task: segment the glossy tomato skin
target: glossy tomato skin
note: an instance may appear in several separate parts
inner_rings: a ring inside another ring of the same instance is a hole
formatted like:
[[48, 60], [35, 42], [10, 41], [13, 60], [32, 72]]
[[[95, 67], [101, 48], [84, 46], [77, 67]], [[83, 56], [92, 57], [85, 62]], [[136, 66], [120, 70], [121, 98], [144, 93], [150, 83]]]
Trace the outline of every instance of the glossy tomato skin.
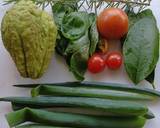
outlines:
[[118, 52], [113, 52], [109, 53], [106, 59], [106, 65], [107, 65], [109, 69], [111, 69], [115, 70], [120, 68], [122, 64], [122, 54]]
[[95, 53], [90, 59], [89, 57], [88, 64], [88, 70], [92, 73], [98, 73], [102, 72], [105, 68], [105, 60], [103, 59], [101, 54], [99, 53]]
[[102, 37], [106, 38], [107, 39], [119, 39], [123, 37], [128, 31], [129, 22], [127, 14], [121, 9], [115, 8], [107, 8], [109, 9], [104, 9], [100, 14], [97, 19], [97, 26], [100, 33]]

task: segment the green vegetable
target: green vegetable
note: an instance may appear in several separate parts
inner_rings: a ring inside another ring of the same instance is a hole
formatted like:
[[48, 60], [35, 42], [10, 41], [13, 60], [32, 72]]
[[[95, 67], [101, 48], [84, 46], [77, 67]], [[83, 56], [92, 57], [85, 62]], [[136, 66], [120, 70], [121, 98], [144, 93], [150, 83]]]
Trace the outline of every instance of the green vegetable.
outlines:
[[75, 127], [80, 128], [84, 127], [87, 128], [99, 128], [97, 127], [104, 128], [141, 128], [144, 126], [146, 119], [142, 117], [122, 118], [108, 117], [102, 118], [104, 117], [98, 117], [81, 115], [75, 114], [62, 113], [43, 111], [45, 110], [39, 110], [27, 108], [24, 108], [24, 109], [17, 111], [9, 113], [6, 117], [10, 127], [13, 127], [18, 125], [27, 121], [29, 121], [37, 123], [42, 123], [48, 125], [71, 127]]
[[63, 17], [61, 28], [62, 33], [64, 37], [70, 40], [75, 40], [81, 38], [86, 32], [89, 29], [90, 25], [90, 24], [88, 16], [89, 16], [88, 13], [84, 12], [72, 12], [68, 14]]
[[90, 42], [90, 46], [89, 53], [91, 57], [93, 54], [96, 50], [97, 45], [99, 41], [99, 36], [97, 27], [96, 18], [98, 17], [94, 16], [96, 15], [91, 13], [90, 16], [91, 14], [90, 18], [91, 16], [90, 20], [91, 18], [91, 26], [89, 32]]
[[67, 57], [66, 56], [65, 51], [68, 45], [68, 40], [65, 39], [59, 31], [59, 34], [57, 38], [56, 52], [63, 57], [66, 57], [66, 61], [68, 60], [68, 63], [67, 61], [68, 65], [69, 63], [68, 64], [69, 60], [71, 58]]
[[[156, 97], [160, 97], [160, 92], [152, 89], [145, 88], [139, 87], [128, 85], [123, 84], [111, 83], [95, 82], [89, 82], [86, 81], [82, 82], [69, 82], [59, 83], [43, 84], [27, 84], [15, 85], [13, 86], [20, 87], [27, 87], [31, 88], [41, 86], [49, 86], [54, 87], [54, 86], [58, 87], [56, 86], [63, 87], [71, 87], [76, 89], [76, 88], [93, 89], [97, 89], [118, 91], [122, 91], [134, 93], [143, 94], [149, 96]], [[52, 94], [52, 90], [50, 90], [51, 92]], [[48, 89], [47, 91], [49, 91]], [[82, 91], [81, 93], [83, 93]], [[44, 91], [45, 93], [45, 90]]]
[[151, 111], [147, 111], [149, 112], [143, 116], [147, 119], [151, 119], [155, 118], [155, 116]]
[[[13, 107], [16, 106], [24, 108], [24, 107], [39, 108], [49, 108], [58, 107], [81, 108], [93, 111], [102, 112], [105, 114], [103, 115], [116, 116], [141, 116], [145, 115], [148, 111], [148, 108], [145, 106], [141, 104], [127, 101], [120, 101], [101, 99], [95, 98], [91, 98], [73, 97], [37, 97], [33, 98], [25, 97], [8, 97], [4, 98], [1, 98], [0, 101], [8, 101], [12, 103], [13, 105]], [[16, 108], [12, 108], [14, 109]]]
[[56, 25], [57, 25], [59, 30], [61, 30], [61, 26], [64, 15], [72, 12], [77, 11], [77, 8], [75, 4], [74, 3], [72, 4], [73, 3], [67, 4], [63, 4], [55, 3], [53, 7], [52, 5], [52, 10]]
[[[69, 113], [78, 114], [85, 115], [94, 116], [109, 117], [123, 117], [123, 118], [127, 116], [119, 116], [111, 115], [110, 115], [106, 113], [105, 113], [102, 111], [93, 110], [88, 108], [87, 110], [87, 108], [73, 107], [47, 107], [45, 108], [32, 106], [31, 108], [36, 108], [45, 110], [53, 112], [58, 112]], [[13, 110], [19, 110], [25, 108], [26, 106], [14, 103], [12, 103], [12, 106]], [[150, 111], [149, 111], [142, 116], [147, 119], [151, 119], [155, 118], [155, 115]], [[129, 117], [133, 117], [133, 116], [128, 116]], [[135, 115], [134, 118], [135, 117], [136, 117]]]
[[143, 18], [134, 24], [130, 29], [126, 39], [124, 43], [123, 50], [124, 58], [125, 62], [125, 67], [128, 74], [132, 81], [136, 84], [137, 84], [149, 76], [155, 68], [156, 65], [159, 57], [159, 32], [156, 23], [155, 19], [150, 17], [151, 18]]
[[145, 94], [137, 92], [125, 91], [120, 90], [104, 89], [96, 88], [78, 87], [72, 87], [58, 86], [54, 86], [42, 85], [37, 87], [33, 89], [32, 90], [32, 96], [34, 97], [39, 95], [56, 96], [67, 96], [84, 97], [102, 98], [107, 99], [124, 100], [152, 100], [156, 98], [158, 96], [154, 96], [150, 94]]
[[[130, 25], [130, 28], [139, 20], [146, 17], [150, 17], [155, 19], [156, 22], [156, 20], [153, 14], [152, 10], [148, 9], [145, 10], [137, 14], [133, 13], [135, 12], [129, 12], [131, 11], [127, 12], [129, 19], [130, 23], [129, 21]], [[152, 84], [155, 89], [154, 84], [155, 70], [155, 68], [150, 75], [145, 79]], [[124, 43], [125, 38], [124, 40], [123, 38], [122, 43]]]
[[128, 17], [130, 22], [129, 23], [130, 28], [138, 21], [143, 18], [149, 17], [148, 18], [150, 17], [155, 19], [156, 20], [153, 14], [152, 10], [148, 9], [145, 10], [139, 13], [135, 14], [134, 12], [129, 12], [131, 11], [127, 12]]
[[66, 127], [60, 127], [50, 126], [38, 124], [26, 124], [28, 125], [23, 125], [15, 127], [16, 128], [68, 128]]
[[[74, 40], [69, 43], [65, 51], [65, 54], [68, 55], [69, 54], [73, 54], [77, 52], [78, 51], [80, 51], [79, 47], [80, 48], [81, 47], [85, 47], [85, 45], [88, 49], [89, 47], [89, 45], [90, 41], [88, 35], [88, 31], [86, 31], [84, 35], [80, 38], [78, 40]], [[88, 58], [88, 54], [87, 52], [87, 56]]]
[[85, 79], [84, 76], [85, 73], [87, 68], [87, 61], [89, 57], [89, 53], [86, 51], [89, 51], [89, 44], [87, 44], [83, 46], [71, 56], [70, 63], [70, 71], [72, 71], [74, 75], [77, 79], [81, 81]]
[[75, 10], [76, 6], [68, 5], [64, 5], [66, 6], [62, 7], [61, 3], [56, 3], [58, 4], [53, 5], [52, 10], [57, 23], [59, 27], [59, 36], [57, 39], [57, 43], [58, 41], [56, 48], [57, 53], [61, 55], [65, 58], [70, 70], [74, 75], [76, 79], [81, 81], [84, 80], [84, 75], [86, 71], [87, 67], [87, 60], [88, 62], [89, 55], [91, 55], [95, 52], [97, 44], [99, 40], [99, 36], [96, 25], [96, 17], [94, 13], [89, 14], [86, 12], [82, 12]]
[[2, 38], [5, 48], [7, 49], [16, 65], [18, 70], [23, 77], [27, 77], [35, 79], [41, 77], [46, 70], [50, 62], [55, 46], [57, 34], [57, 30], [56, 26], [52, 17], [44, 11], [40, 10], [32, 1], [21, 0], [21, 1], [16, 3], [5, 15], [2, 21], [2, 30], [1, 28], [2, 34]]

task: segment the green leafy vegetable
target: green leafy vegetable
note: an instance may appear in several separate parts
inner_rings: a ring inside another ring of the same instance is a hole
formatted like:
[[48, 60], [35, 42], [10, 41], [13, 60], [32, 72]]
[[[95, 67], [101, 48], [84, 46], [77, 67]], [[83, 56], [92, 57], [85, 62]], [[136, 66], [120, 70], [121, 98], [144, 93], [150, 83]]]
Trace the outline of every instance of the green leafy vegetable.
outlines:
[[65, 52], [68, 45], [68, 40], [65, 39], [59, 31], [59, 38], [57, 38], [56, 52], [60, 55], [64, 57], [66, 57]]
[[62, 21], [61, 30], [64, 37], [70, 40], [74, 40], [78, 39], [84, 35], [89, 28], [90, 24], [88, 16], [89, 16], [88, 13], [84, 12], [72, 12], [64, 16], [63, 20]]
[[[152, 12], [152, 10], [148, 9], [145, 10], [137, 14], [133, 13], [135, 12], [129, 12], [131, 11], [127, 12], [129, 18], [130, 24], [130, 28], [139, 20], [146, 17], [150, 17], [155, 19], [156, 22], [156, 20]], [[154, 84], [155, 70], [155, 68], [153, 72], [152, 70], [152, 73], [145, 79], [153, 85], [153, 88], [155, 88]], [[123, 43], [125, 39], [126, 38], [122, 39], [122, 43]]]
[[78, 80], [84, 80], [84, 75], [86, 71], [87, 67], [87, 62], [89, 55], [90, 54], [86, 51], [89, 51], [89, 45], [84, 45], [86, 46], [81, 47], [78, 51], [73, 54], [70, 61], [70, 69]]
[[61, 26], [64, 15], [72, 12], [76, 11], [77, 9], [75, 4], [63, 4], [55, 3], [54, 6], [52, 6], [53, 15], [55, 20], [56, 25], [57, 25], [60, 31], [61, 27]]
[[133, 13], [135, 12], [129, 12], [131, 11], [127, 12], [129, 19], [129, 24], [130, 28], [139, 20], [146, 17], [150, 17], [155, 18], [152, 12], [152, 10], [148, 9], [145, 10], [137, 14]]
[[124, 43], [123, 50], [125, 62], [125, 67], [128, 74], [132, 81], [136, 84], [148, 77], [152, 72], [155, 68], [156, 65], [159, 57], [159, 32], [156, 23], [155, 19], [151, 17], [147, 17], [143, 18], [137, 22], [131, 27]]
[[87, 67], [87, 63], [89, 56], [90, 55], [91, 55], [95, 52], [97, 44], [99, 40], [99, 37], [96, 25], [96, 15], [92, 13], [90, 15], [86, 12], [78, 12], [74, 7], [69, 5], [65, 5], [65, 7], [62, 7], [62, 5], [58, 5], [61, 3], [58, 3], [52, 7], [54, 16], [57, 23], [60, 29], [59, 30], [59, 37], [57, 40], [57, 44], [56, 49], [57, 53], [61, 55], [65, 58], [70, 70], [71, 71], [72, 71], [74, 75], [77, 79], [81, 81], [84, 80], [84, 75], [86, 71]]
[[[76, 40], [70, 41], [65, 51], [65, 53], [66, 55], [75, 53], [80, 50], [82, 49], [79, 49], [85, 46], [88, 48], [89, 48], [90, 41], [88, 36], [88, 32], [87, 30], [83, 36], [80, 36], [82, 37]], [[88, 50], [86, 50], [86, 53], [88, 53]]]
[[98, 43], [99, 41], [99, 36], [96, 22], [96, 18], [95, 14], [93, 14], [91, 13], [90, 15], [91, 19], [90, 17], [91, 21], [91, 26], [89, 31], [90, 41], [90, 46], [89, 53], [91, 57], [92, 55], [95, 51]]

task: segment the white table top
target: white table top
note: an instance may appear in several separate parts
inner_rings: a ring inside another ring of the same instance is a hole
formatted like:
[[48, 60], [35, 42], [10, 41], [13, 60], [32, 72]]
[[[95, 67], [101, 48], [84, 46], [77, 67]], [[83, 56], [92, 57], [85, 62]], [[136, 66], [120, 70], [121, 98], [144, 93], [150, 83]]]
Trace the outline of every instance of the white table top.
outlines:
[[[5, 49], [1, 40], [1, 35], [0, 37], [0, 97], [11, 96], [24, 96], [29, 95], [29, 90], [27, 89], [21, 89], [12, 87], [11, 85], [15, 84], [26, 83], [44, 83], [70, 81], [75, 81], [75, 80], [71, 72], [69, 72], [67, 67], [64, 61], [58, 56], [57, 55], [53, 56], [52, 61], [49, 67], [49, 68], [42, 78], [38, 80], [25, 79], [21, 77], [20, 76], [11, 58], [8, 53]], [[104, 72], [97, 75], [92, 75], [88, 73], [86, 73], [86, 80], [91, 81], [101, 81], [105, 82], [124, 83], [131, 83], [123, 67], [118, 71], [109, 71], [107, 68]], [[160, 100], [159, 102], [155, 102], [147, 103], [147, 104], [151, 110], [155, 113], [156, 117], [156, 118], [147, 122], [144, 128], [159, 128], [160, 126], [160, 110], [159, 108], [160, 104]], [[9, 128], [9, 127], [6, 120], [4, 115], [9, 112], [12, 111], [11, 108], [10, 103], [1, 103], [0, 101], [0, 128]], [[160, 1], [158, 0], [152, 0], [152, 3], [151, 8], [153, 11], [156, 17], [158, 23], [159, 29], [160, 27]], [[156, 76], [155, 84], [158, 90], [160, 90], [160, 78], [159, 80], [160, 72], [160, 60], [156, 70]], [[2, 19], [2, 18], [9, 6], [2, 6], [2, 4], [0, 1], [0, 23]], [[146, 84], [147, 86], [151, 86], [145, 81], [144, 81], [139, 84], [141, 85]]]

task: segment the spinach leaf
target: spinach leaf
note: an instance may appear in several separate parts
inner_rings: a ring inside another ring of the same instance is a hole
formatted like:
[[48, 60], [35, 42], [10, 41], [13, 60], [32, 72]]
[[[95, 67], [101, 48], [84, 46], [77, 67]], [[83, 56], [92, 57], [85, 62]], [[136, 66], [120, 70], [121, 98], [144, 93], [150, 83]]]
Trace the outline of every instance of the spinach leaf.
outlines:
[[57, 39], [56, 52], [60, 55], [66, 57], [65, 55], [65, 51], [68, 45], [68, 41], [62, 34], [60, 30], [61, 30], [61, 27], [63, 18], [65, 15], [75, 11], [77, 11], [77, 5], [73, 3], [74, 4], [62, 4], [58, 2], [56, 3], [52, 6], [52, 8], [53, 16], [56, 24], [58, 28], [58, 35]]
[[65, 57], [66, 56], [65, 53], [66, 49], [68, 45], [68, 40], [67, 39], [63, 37], [63, 34], [62, 36], [60, 32], [59, 31], [59, 36], [61, 37], [57, 38], [56, 42], [57, 42], [56, 48], [55, 48], [57, 53], [60, 55]]
[[63, 5], [59, 2], [55, 3], [52, 8], [54, 18], [59, 31], [58, 35], [59, 35], [57, 39], [56, 50], [57, 53], [64, 57], [70, 69], [78, 80], [83, 80], [84, 78], [84, 74], [87, 68], [87, 61], [89, 57], [89, 55], [92, 55], [95, 51], [97, 44], [99, 40], [99, 37], [96, 24], [96, 15], [93, 13], [89, 14], [86, 12], [78, 12], [77, 5], [75, 4], [67, 4]]
[[77, 79], [81, 81], [84, 80], [84, 75], [86, 71], [87, 67], [87, 63], [89, 56], [89, 54], [92, 55], [96, 48], [97, 44], [99, 41], [99, 37], [96, 24], [96, 17], [94, 13], [89, 14], [86, 12], [79, 12], [73, 7], [75, 6], [66, 5], [62, 6], [59, 2], [52, 7], [52, 8], [55, 20], [57, 25], [59, 29], [59, 35], [57, 39], [56, 50], [57, 53], [64, 57], [65, 60], [69, 67], [70, 71], [72, 71], [74, 75]]
[[99, 35], [96, 22], [96, 15], [94, 14], [90, 14], [91, 28], [90, 26], [89, 35], [91, 43], [90, 41], [90, 46], [89, 53], [91, 57], [92, 55], [95, 51], [98, 43], [99, 41]]
[[[78, 40], [73, 43], [75, 47], [72, 47], [72, 50], [71, 50], [73, 53], [72, 58], [71, 56], [70, 67], [71, 71], [74, 73], [75, 77], [79, 80], [84, 80], [84, 76], [83, 78], [85, 71], [86, 73], [87, 65], [87, 61], [89, 57], [89, 49], [90, 41], [88, 35], [88, 31], [86, 31], [85, 35]], [[70, 45], [71, 43], [69, 45], [71, 46], [73, 45]]]
[[61, 30], [64, 37], [71, 40], [74, 40], [78, 39], [85, 34], [86, 30], [88, 30], [88, 29], [90, 25], [90, 23], [88, 13], [84, 12], [72, 12], [66, 15], [65, 16], [63, 19], [61, 27]]
[[150, 75], [155, 68], [156, 65], [159, 57], [159, 32], [156, 23], [155, 19], [152, 17], [146, 17], [141, 19], [137, 22], [131, 27], [124, 43], [123, 50], [124, 57], [125, 61], [125, 67], [128, 74], [132, 81], [136, 84], [143, 80]]
[[56, 3], [52, 6], [52, 10], [55, 22], [58, 27], [59, 31], [60, 30], [62, 22], [62, 20], [65, 14], [67, 14], [73, 12], [77, 10], [77, 8], [76, 4], [63, 4], [56, 2], [58, 3]]
[[85, 34], [85, 35], [78, 39], [70, 42], [67, 47], [65, 53], [66, 56], [71, 55], [70, 61], [69, 65], [70, 69], [73, 73], [76, 78], [81, 81], [84, 80], [84, 75], [86, 71], [87, 67], [87, 61], [89, 57], [89, 50], [90, 42], [88, 34], [88, 29]]
[[73, 40], [71, 40], [68, 45], [65, 51], [66, 56], [68, 54], [72, 54], [76, 52], [82, 47], [85, 45], [90, 44], [90, 41], [88, 35], [88, 31], [87, 29], [85, 34], [86, 35], [84, 35], [78, 39], [76, 40], [71, 41]]
[[86, 71], [87, 67], [87, 62], [89, 55], [88, 50], [89, 52], [89, 44], [87, 44], [82, 47], [76, 52], [72, 55], [70, 63], [70, 68], [73, 73], [77, 79], [78, 80], [82, 81], [83, 79], [84, 81], [84, 75]]

